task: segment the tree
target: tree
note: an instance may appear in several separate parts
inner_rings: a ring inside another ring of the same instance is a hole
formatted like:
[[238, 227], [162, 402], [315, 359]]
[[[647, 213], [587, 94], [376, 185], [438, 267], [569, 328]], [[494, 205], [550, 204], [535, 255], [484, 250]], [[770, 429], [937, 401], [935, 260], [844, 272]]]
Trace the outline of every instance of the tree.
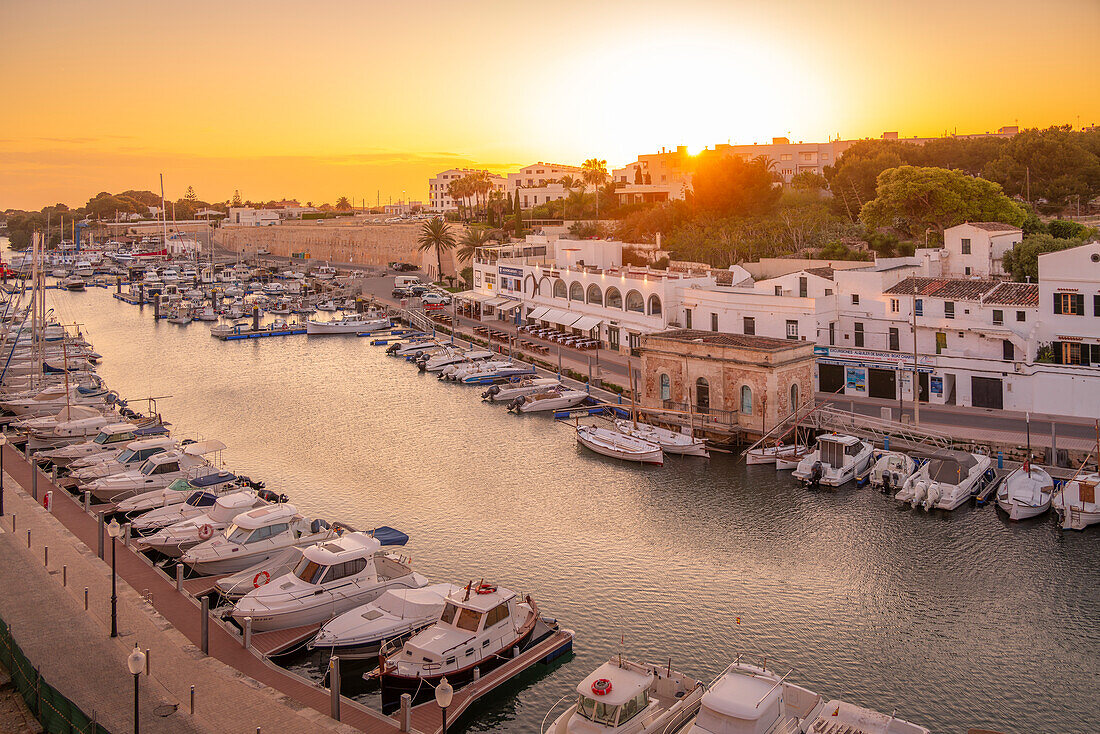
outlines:
[[336, 203], [336, 209], [339, 211], [348, 211], [352, 209], [352, 205], [346, 196], [341, 196]]
[[586, 185], [592, 185], [594, 190], [597, 194], [596, 205], [596, 219], [599, 220], [599, 200], [598, 196], [599, 186], [607, 179], [607, 161], [602, 159], [593, 158], [585, 160], [582, 166], [582, 177]]
[[442, 264], [442, 253], [453, 249], [456, 245], [456, 241], [449, 225], [444, 220], [437, 216], [422, 225], [418, 241], [418, 251], [423, 252], [434, 249], [437, 257], [438, 273], [441, 280], [443, 275]]
[[644, 181], [642, 172], [641, 167], [636, 167], [634, 173], [634, 184], [638, 185], [642, 185]]
[[193, 186], [188, 185], [184, 198], [187, 201], [193, 203], [197, 201], [197, 196]]
[[1049, 234], [1041, 233], [1027, 236], [1003, 255], [1003, 267], [1018, 281], [1038, 282], [1039, 275], [1038, 268], [1038, 258], [1041, 254], [1073, 248], [1083, 245], [1085, 240], [1073, 238], [1057, 238]]
[[1027, 217], [1026, 208], [1008, 198], [998, 184], [970, 176], [958, 170], [902, 166], [882, 172], [878, 178], [875, 198], [864, 205], [860, 212], [860, 220], [870, 228], [892, 227], [914, 238], [923, 238], [931, 230], [941, 236], [944, 229], [968, 221], [994, 221], [1021, 226]]
[[748, 163], [739, 157], [714, 154], [700, 159], [692, 180], [694, 202], [703, 212], [720, 217], [760, 214], [772, 210], [781, 195], [782, 189], [775, 185], [766, 160], [758, 159]]
[[803, 171], [794, 175], [790, 183], [791, 187], [795, 189], [817, 192], [824, 190], [828, 187], [828, 183], [825, 177], [812, 171]]
[[243, 207], [242, 197], [239, 190], [235, 190], [231, 202], [231, 207]]
[[983, 176], [1000, 184], [1009, 195], [1024, 197], [1033, 202], [1040, 202], [1042, 209], [1054, 211], [1065, 207], [1070, 198], [1082, 197], [1086, 200], [1100, 194], [1100, 158], [1083, 144], [1085, 140], [1080, 133], [1073, 132], [1068, 125], [1044, 130], [1030, 129], [1018, 133], [1003, 146], [998, 157], [988, 162], [981, 171]]
[[478, 248], [484, 246], [490, 242], [491, 238], [488, 230], [482, 227], [469, 227], [459, 243], [459, 249], [455, 252], [460, 261], [468, 261], [473, 258]]

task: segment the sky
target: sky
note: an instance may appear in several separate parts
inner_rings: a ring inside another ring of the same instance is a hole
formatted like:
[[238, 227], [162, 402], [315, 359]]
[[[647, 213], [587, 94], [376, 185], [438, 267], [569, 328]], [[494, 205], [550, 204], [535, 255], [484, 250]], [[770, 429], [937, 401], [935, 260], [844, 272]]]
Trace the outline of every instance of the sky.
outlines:
[[192, 185], [201, 200], [226, 201], [237, 189], [245, 199], [297, 198], [304, 202], [427, 200], [427, 178], [449, 167], [478, 166], [502, 173], [539, 160], [573, 164], [598, 156], [615, 168], [662, 147], [764, 142], [777, 135], [801, 141], [877, 137], [885, 130], [906, 136], [991, 131], [1003, 125], [1100, 124], [1099, 62], [1091, 39], [1100, 31], [1100, 0], [925, 0], [919, 3], [890, 0], [725, 0], [534, 2], [527, 0], [285, 2], [281, 0], [169, 3], [116, 0], [0, 0], [0, 208], [37, 208], [60, 201], [77, 207], [99, 192], [157, 188], [163, 172], [167, 197], [177, 199]]

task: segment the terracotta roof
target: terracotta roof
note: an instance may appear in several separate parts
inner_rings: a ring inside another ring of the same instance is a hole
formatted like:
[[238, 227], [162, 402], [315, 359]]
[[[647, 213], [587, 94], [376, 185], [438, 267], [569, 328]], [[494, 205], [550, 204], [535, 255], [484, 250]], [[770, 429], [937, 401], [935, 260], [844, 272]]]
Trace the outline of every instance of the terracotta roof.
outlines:
[[808, 268], [804, 269], [804, 272], [830, 280], [832, 280], [834, 275], [834, 269], [830, 267], [815, 267], [813, 268]]
[[987, 293], [991, 291], [999, 285], [999, 281], [962, 279], [917, 277], [909, 277], [883, 292], [887, 295], [915, 295], [953, 300], [978, 301]]
[[1039, 306], [1039, 284], [1010, 282], [1002, 282], [991, 292], [984, 297], [983, 302], [987, 304], [1023, 306]]
[[1022, 231], [1019, 227], [999, 222], [966, 222], [971, 226], [988, 231]]
[[689, 329], [678, 329], [646, 335], [653, 338], [667, 339], [687, 343], [701, 343], [718, 346], [754, 349], [764, 351], [780, 351], [808, 346], [808, 342], [768, 337]]

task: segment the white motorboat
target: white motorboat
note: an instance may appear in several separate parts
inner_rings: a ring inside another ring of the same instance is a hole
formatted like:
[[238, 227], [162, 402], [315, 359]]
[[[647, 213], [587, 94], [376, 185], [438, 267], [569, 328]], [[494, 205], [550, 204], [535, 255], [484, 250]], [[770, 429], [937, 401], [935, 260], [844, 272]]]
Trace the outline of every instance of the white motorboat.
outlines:
[[911, 504], [914, 508], [920, 506], [927, 510], [935, 509], [954, 510], [985, 486], [991, 464], [989, 456], [950, 450], [942, 450], [935, 453], [903, 482], [900, 490], [894, 495], [897, 500]]
[[317, 305], [316, 310], [324, 312], [335, 312], [339, 310], [339, 309], [333, 300], [329, 300], [325, 302]]
[[585, 401], [590, 396], [586, 392], [567, 388], [562, 385], [555, 385], [538, 392], [519, 396], [510, 403], [508, 409], [512, 411], [524, 413], [552, 411], [566, 409], [576, 406]]
[[62, 385], [59, 395], [56, 390], [46, 390], [27, 400], [0, 401], [0, 408], [22, 416], [40, 416], [55, 413], [67, 406], [90, 406], [105, 409], [107, 404], [108, 391], [101, 381], [92, 376], [93, 378], [80, 384], [70, 387], [67, 393]]
[[885, 493], [892, 492], [903, 486], [904, 482], [917, 470], [919, 464], [916, 460], [904, 453], [895, 451], [886, 451], [877, 456], [872, 467], [869, 479], [870, 486]]
[[172, 558], [178, 558], [183, 552], [197, 544], [212, 538], [216, 531], [222, 531], [231, 524], [235, 517], [250, 510], [267, 505], [267, 501], [252, 491], [238, 491], [223, 495], [216, 500], [214, 506], [197, 516], [184, 519], [144, 537], [141, 541], [141, 547], [155, 551]]
[[637, 438], [659, 446], [665, 454], [687, 455], [704, 457], [709, 458], [705, 440], [697, 439], [690, 435], [645, 423], [624, 419], [614, 421], [617, 429], [623, 434]]
[[659, 445], [609, 429], [579, 424], [576, 429], [578, 442], [587, 448], [599, 454], [612, 458], [648, 464], [663, 465], [663, 452]]
[[233, 573], [265, 561], [289, 547], [305, 547], [336, 538], [342, 531], [321, 519], [309, 520], [299, 514], [295, 505], [284, 503], [257, 509], [239, 516], [225, 532], [186, 551], [180, 560], [197, 573], [204, 575]]
[[94, 276], [94, 267], [90, 261], [81, 259], [77, 261], [74, 266], [73, 275], [83, 278], [90, 278]]
[[387, 347], [386, 352], [390, 356], [403, 357], [416, 356], [425, 351], [440, 349], [442, 345], [434, 339], [430, 338], [415, 338], [405, 342], [395, 342]]
[[163, 424], [143, 428], [131, 423], [111, 423], [102, 427], [97, 435], [90, 440], [40, 452], [37, 459], [49, 461], [60, 467], [64, 467], [78, 460], [99, 456], [106, 458], [131, 442], [146, 437], [167, 435], [168, 430]]
[[33, 451], [56, 448], [84, 442], [97, 435], [113, 418], [97, 412], [95, 415], [58, 423], [51, 428], [31, 430], [27, 437], [27, 447]]
[[482, 398], [487, 401], [508, 403], [519, 397], [542, 392], [549, 388], [559, 384], [559, 380], [555, 378], [526, 377], [513, 382], [491, 385], [482, 394]]
[[288, 547], [268, 558], [241, 571], [220, 577], [215, 583], [216, 592], [233, 603], [254, 589], [268, 583], [274, 578], [279, 578], [293, 571], [303, 554], [303, 547]]
[[71, 291], [84, 291], [86, 287], [86, 283], [84, 279], [75, 273], [66, 277], [59, 282], [59, 287]]
[[[191, 489], [182, 502], [160, 506], [140, 513], [131, 522], [131, 528], [135, 533], [143, 534], [173, 525], [184, 520], [202, 515], [214, 506], [220, 494], [207, 490]], [[221, 485], [227, 490], [224, 494], [240, 491], [240, 487], [234, 484]], [[177, 480], [164, 491], [175, 489], [178, 484], [188, 480]]]
[[740, 662], [740, 656], [724, 671], [703, 696], [698, 714], [683, 731], [688, 734], [797, 734], [804, 732], [815, 734], [928, 734], [928, 730], [897, 718], [835, 700], [825, 703], [821, 695], [788, 682], [786, 678], [763, 668]]
[[177, 441], [165, 435], [153, 438], [130, 441], [124, 447], [112, 456], [104, 457], [98, 454], [75, 460], [70, 463], [71, 476], [79, 482], [84, 482], [121, 473], [133, 468], [139, 467], [151, 456], [174, 449]]
[[1008, 475], [997, 489], [997, 506], [1008, 513], [1010, 520], [1020, 520], [1034, 517], [1046, 512], [1051, 506], [1053, 490], [1053, 480], [1045, 470], [1028, 461]]
[[512, 381], [524, 377], [536, 375], [534, 367], [520, 363], [509, 363], [490, 366], [490, 362], [482, 362], [482, 367], [466, 371], [461, 378], [453, 378], [463, 384], [472, 385], [486, 385]]
[[[245, 478], [240, 478], [229, 472], [217, 472], [191, 478], [178, 478], [162, 489], [157, 489], [137, 494], [119, 502], [115, 509], [118, 513], [144, 521], [146, 516], [152, 511], [181, 504], [195, 491], [205, 491], [217, 496], [238, 490], [244, 485], [256, 490], [262, 489], [262, 482], [257, 487]], [[279, 498], [267, 498], [272, 502], [279, 501]]]
[[181, 450], [174, 450], [156, 454], [148, 459], [137, 469], [95, 479], [83, 485], [82, 489], [89, 491], [99, 500], [105, 502], [117, 502], [139, 494], [165, 488], [178, 478], [201, 477], [210, 474], [222, 474], [204, 458], [204, 454], [221, 450], [226, 447], [218, 441], [205, 441], [186, 446]]
[[418, 368], [422, 371], [433, 373], [439, 372], [449, 365], [488, 359], [492, 357], [493, 353], [487, 350], [473, 349], [462, 349], [448, 346], [433, 354], [421, 354], [417, 360]]
[[1058, 516], [1060, 525], [1064, 529], [1082, 530], [1089, 525], [1100, 523], [1100, 504], [1096, 500], [1097, 488], [1100, 483], [1100, 474], [1095, 473], [1087, 475], [1080, 475], [1064, 484], [1052, 497], [1051, 504]]
[[388, 328], [392, 325], [388, 318], [381, 318], [358, 314], [346, 314], [341, 318], [328, 321], [321, 321], [311, 319], [307, 321], [307, 335], [352, 334], [369, 333]]
[[193, 317], [195, 320], [207, 322], [214, 322], [218, 321], [220, 317], [218, 315], [210, 305], [207, 305], [201, 309], [197, 310], [193, 313]]
[[389, 589], [373, 601], [338, 615], [325, 624], [309, 644], [309, 648], [326, 650], [343, 660], [367, 659], [375, 661], [383, 642], [400, 644], [439, 618], [448, 595], [460, 593], [463, 587], [442, 583], [416, 588]]
[[513, 364], [510, 360], [498, 359], [496, 360], [473, 360], [466, 362], [449, 365], [443, 368], [439, 373], [438, 378], [442, 379], [456, 381], [462, 381], [468, 374], [479, 371], [486, 371], [495, 369], [499, 367], [507, 367]]
[[319, 266], [313, 273], [313, 277], [319, 280], [331, 280], [335, 278], [337, 274], [336, 268], [329, 266]]
[[873, 456], [873, 448], [871, 444], [852, 436], [836, 434], [820, 434], [817, 439], [817, 447], [800, 461], [798, 466], [793, 472], [793, 476], [809, 487], [825, 486], [838, 487], [852, 480], [870, 466]]
[[778, 458], [789, 458], [798, 454], [800, 450], [806, 448], [795, 444], [788, 445], [780, 443], [772, 446], [761, 446], [748, 450], [745, 454], [746, 465], [751, 465], [774, 464]]
[[427, 584], [427, 579], [411, 570], [407, 558], [381, 550], [381, 541], [364, 533], [348, 532], [339, 537], [305, 548], [301, 559], [292, 572], [255, 589], [237, 601], [230, 615], [243, 627], [246, 618], [250, 618], [252, 629], [260, 632], [324, 622], [335, 616], [373, 600], [389, 589], [404, 588], [419, 588]]
[[603, 664], [578, 684], [576, 702], [552, 723], [546, 732], [552, 734], [644, 734], [676, 731], [699, 710], [705, 687], [703, 683], [666, 666], [625, 660], [620, 657]]
[[63, 407], [58, 413], [24, 418], [10, 423], [8, 428], [23, 432], [48, 431], [66, 423], [87, 418], [103, 417], [103, 412], [100, 408], [93, 406], [74, 406]]

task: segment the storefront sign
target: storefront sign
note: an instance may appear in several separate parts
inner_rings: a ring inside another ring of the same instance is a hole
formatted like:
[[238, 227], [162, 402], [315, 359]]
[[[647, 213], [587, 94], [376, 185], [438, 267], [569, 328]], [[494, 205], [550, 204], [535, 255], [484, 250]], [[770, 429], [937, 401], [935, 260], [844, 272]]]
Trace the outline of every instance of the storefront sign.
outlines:
[[936, 377], [934, 376], [929, 378], [929, 388], [931, 393], [935, 395], [943, 395], [943, 382], [942, 377]]
[[507, 267], [503, 266], [498, 266], [498, 272], [500, 275], [507, 276], [518, 277], [522, 278], [523, 274], [523, 270], [520, 268]]
[[854, 390], [862, 392], [866, 390], [866, 373], [864, 369], [848, 367], [846, 370], [846, 389], [850, 390]]
[[[850, 364], [854, 363], [879, 369], [912, 370], [913, 364], [913, 355], [896, 352], [843, 348], [824, 346], [816, 346], [814, 350], [820, 361], [832, 364]], [[935, 365], [935, 359], [929, 355], [918, 355], [917, 361], [919, 371], [931, 371]]]

